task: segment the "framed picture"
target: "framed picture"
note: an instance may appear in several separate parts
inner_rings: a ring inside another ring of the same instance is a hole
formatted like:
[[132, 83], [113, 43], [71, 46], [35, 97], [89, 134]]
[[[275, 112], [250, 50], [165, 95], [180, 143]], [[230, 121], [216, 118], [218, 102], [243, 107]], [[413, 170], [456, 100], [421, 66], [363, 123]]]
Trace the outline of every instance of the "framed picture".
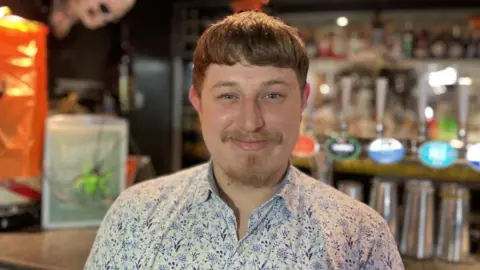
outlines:
[[42, 193], [42, 227], [48, 229], [99, 226], [111, 204], [126, 187], [126, 168], [128, 152], [128, 124], [126, 120], [109, 116], [89, 115], [58, 115], [47, 118], [46, 128]]

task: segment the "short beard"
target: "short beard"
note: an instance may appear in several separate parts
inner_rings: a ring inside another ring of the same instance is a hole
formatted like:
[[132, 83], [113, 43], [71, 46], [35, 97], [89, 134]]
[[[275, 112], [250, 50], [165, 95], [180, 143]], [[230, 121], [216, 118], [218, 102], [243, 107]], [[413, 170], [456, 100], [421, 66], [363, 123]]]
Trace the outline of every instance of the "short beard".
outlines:
[[[269, 172], [266, 166], [271, 158], [266, 155], [251, 153], [244, 155], [240, 155], [237, 161], [233, 164], [225, 164], [225, 167], [221, 168], [232, 183], [237, 183], [247, 187], [260, 188], [275, 185], [279, 179], [271, 179], [277, 172]], [[221, 133], [221, 141], [225, 144], [235, 140], [242, 141], [249, 139], [253, 139], [265, 141], [270, 145], [276, 146], [282, 144], [284, 140], [283, 135], [279, 132], [270, 132], [264, 131], [253, 133], [247, 133], [236, 130], [227, 130]], [[221, 165], [222, 161], [217, 163]]]
[[273, 186], [277, 184], [278, 179], [271, 179], [275, 172], [269, 172], [265, 170], [266, 166], [264, 166], [267, 161], [266, 158], [259, 155], [249, 154], [245, 160], [245, 164], [238, 164], [238, 166], [233, 165], [223, 168], [224, 172], [230, 181], [249, 187], [258, 188]]

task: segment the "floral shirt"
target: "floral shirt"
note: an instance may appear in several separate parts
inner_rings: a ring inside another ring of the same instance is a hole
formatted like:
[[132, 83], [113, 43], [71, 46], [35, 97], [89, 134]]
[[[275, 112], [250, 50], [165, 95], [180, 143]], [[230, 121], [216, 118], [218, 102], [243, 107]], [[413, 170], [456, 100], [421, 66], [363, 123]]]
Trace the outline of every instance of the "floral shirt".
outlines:
[[218, 197], [210, 164], [204, 164], [187, 170], [138, 184], [124, 191], [109, 210], [100, 227], [86, 265], [85, 270], [118, 269], [172, 270], [176, 269], [197, 270], [221, 269], [230, 270], [283, 269], [287, 270], [304, 269], [404, 269], [395, 241], [384, 219], [371, 208], [304, 174], [294, 167], [290, 167], [275, 196], [252, 212], [249, 218], [247, 234], [241, 239], [237, 238], [235, 213]]

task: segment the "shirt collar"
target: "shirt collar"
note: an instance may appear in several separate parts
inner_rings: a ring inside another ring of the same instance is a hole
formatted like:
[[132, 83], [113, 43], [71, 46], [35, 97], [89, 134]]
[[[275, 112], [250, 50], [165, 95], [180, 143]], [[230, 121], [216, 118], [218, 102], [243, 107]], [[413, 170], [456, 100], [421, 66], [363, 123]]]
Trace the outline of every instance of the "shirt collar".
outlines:
[[[297, 182], [299, 181], [299, 177], [298, 170], [293, 167], [290, 159], [287, 171], [277, 188], [277, 192], [275, 196], [281, 198], [290, 212], [296, 217], [298, 213], [299, 199], [299, 190]], [[195, 203], [199, 204], [208, 200], [211, 198], [212, 194], [218, 194], [218, 190], [215, 181], [213, 169], [213, 162], [211, 159], [196, 175], [197, 192], [194, 198]]]

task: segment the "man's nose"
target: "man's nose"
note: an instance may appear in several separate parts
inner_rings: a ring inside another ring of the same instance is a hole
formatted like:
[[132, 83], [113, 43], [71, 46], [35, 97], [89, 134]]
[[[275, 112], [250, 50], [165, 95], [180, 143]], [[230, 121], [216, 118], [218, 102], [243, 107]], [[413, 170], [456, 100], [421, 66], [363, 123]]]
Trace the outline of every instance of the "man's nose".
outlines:
[[256, 132], [262, 129], [265, 125], [263, 117], [261, 108], [259, 102], [255, 100], [244, 100], [241, 105], [241, 109], [239, 112], [237, 124], [238, 126], [248, 132]]

